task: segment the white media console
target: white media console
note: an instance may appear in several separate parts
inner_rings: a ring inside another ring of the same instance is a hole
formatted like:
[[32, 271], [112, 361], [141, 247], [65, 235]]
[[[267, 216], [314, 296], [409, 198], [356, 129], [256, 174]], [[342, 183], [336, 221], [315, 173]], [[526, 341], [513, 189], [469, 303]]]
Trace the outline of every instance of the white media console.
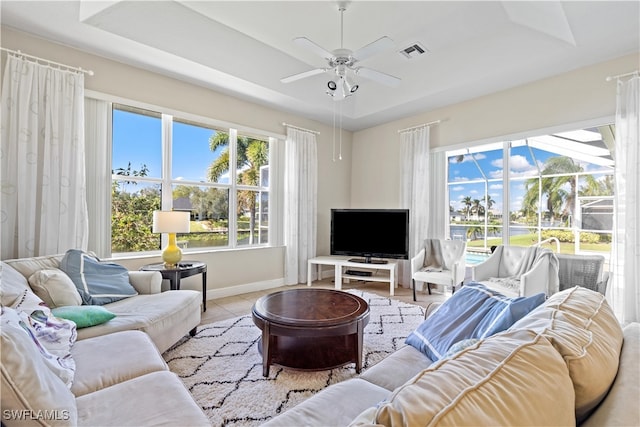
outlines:
[[[393, 260], [389, 260], [384, 263], [369, 263], [349, 261], [355, 257], [327, 256], [320, 256], [308, 260], [307, 285], [311, 287], [312, 281], [312, 271], [314, 263], [317, 266], [318, 280], [322, 280], [322, 265], [329, 265], [334, 266], [335, 284], [335, 289], [341, 290], [343, 281], [350, 279], [389, 283], [390, 291], [390, 296], [394, 296], [394, 290], [397, 286], [397, 261]], [[355, 272], [363, 272], [361, 275]], [[367, 275], [368, 271], [372, 275]], [[352, 274], [349, 274], [350, 270]]]

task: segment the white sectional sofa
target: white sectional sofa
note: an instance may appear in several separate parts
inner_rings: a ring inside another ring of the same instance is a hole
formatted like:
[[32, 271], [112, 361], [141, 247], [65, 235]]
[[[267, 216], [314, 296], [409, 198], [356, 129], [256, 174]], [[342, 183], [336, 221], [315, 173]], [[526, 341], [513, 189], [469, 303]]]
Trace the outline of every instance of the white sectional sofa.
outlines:
[[[129, 271], [129, 280], [139, 295], [103, 305], [117, 316], [107, 323], [78, 330], [78, 340], [126, 330], [140, 330], [148, 334], [158, 349], [162, 353], [190, 331], [193, 335], [201, 317], [201, 297], [199, 292], [187, 290], [161, 292], [162, 276], [157, 272]], [[17, 271], [26, 279], [27, 287], [29, 287], [28, 279], [38, 271], [45, 270], [57, 269], [64, 255], [55, 255], [2, 261]], [[13, 282], [3, 282], [2, 289], [7, 299], [22, 292], [21, 286], [14, 290]]]
[[639, 426], [640, 420], [640, 323], [633, 323], [621, 328], [603, 296], [591, 290], [575, 287], [553, 295], [507, 330], [481, 340], [454, 354], [434, 362], [412, 346], [403, 347], [356, 378], [330, 386], [311, 398], [267, 422], [265, 426], [352, 426], [527, 425]]
[[71, 334], [69, 355], [65, 356], [65, 364], [72, 360], [75, 367], [72, 382], [68, 383], [50, 368], [50, 354], [41, 350], [37, 342], [20, 328], [19, 313], [32, 313], [45, 304], [29, 288], [28, 278], [38, 270], [55, 269], [62, 256], [53, 256], [3, 261], [1, 274], [2, 328], [1, 356], [2, 388], [2, 424], [7, 427], [18, 426], [209, 426], [210, 422], [177, 376], [169, 370], [161, 355], [163, 351], [190, 332], [194, 331], [200, 320], [200, 294], [194, 290], [160, 292], [161, 275], [156, 272], [130, 272], [130, 281], [139, 294], [104, 306], [117, 316], [104, 324], [78, 329], [75, 340], [75, 323], [68, 329]]

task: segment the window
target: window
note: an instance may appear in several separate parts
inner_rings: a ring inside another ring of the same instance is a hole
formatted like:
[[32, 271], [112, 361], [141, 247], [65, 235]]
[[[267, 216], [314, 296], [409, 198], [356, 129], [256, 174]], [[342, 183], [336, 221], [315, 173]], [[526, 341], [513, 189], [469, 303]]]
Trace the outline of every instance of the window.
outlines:
[[191, 219], [190, 233], [178, 234], [176, 243], [184, 249], [195, 248], [222, 248], [245, 247], [269, 244], [270, 156], [275, 139], [264, 135], [240, 133], [235, 129], [205, 124], [206, 120], [193, 120], [113, 103], [112, 120], [112, 191], [111, 248], [113, 253], [122, 253], [159, 250], [162, 246], [160, 235], [152, 233], [152, 212], [157, 209], [188, 211]]
[[613, 133], [610, 125], [498, 143], [448, 152], [448, 182], [450, 206], [450, 234], [452, 239], [467, 239], [469, 251], [487, 251], [491, 246], [505, 244], [526, 246], [548, 241], [555, 252], [558, 246], [563, 253], [599, 252], [606, 254], [610, 252], [613, 212], [613, 161], [604, 141]]

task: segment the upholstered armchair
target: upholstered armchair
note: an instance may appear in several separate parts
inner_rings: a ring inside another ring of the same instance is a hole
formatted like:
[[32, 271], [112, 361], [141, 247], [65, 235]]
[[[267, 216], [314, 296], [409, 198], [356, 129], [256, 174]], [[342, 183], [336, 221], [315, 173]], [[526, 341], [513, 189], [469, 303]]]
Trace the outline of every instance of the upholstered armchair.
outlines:
[[413, 300], [416, 301], [416, 281], [424, 282], [430, 295], [431, 294], [430, 283], [443, 286], [443, 287], [450, 286], [455, 293], [455, 286], [463, 282], [465, 275], [465, 262], [464, 258], [466, 249], [466, 242], [454, 240], [426, 239], [423, 247], [411, 261], [411, 270], [413, 294]]
[[478, 282], [507, 296], [512, 297], [530, 296], [539, 293], [544, 293], [548, 296], [558, 291], [558, 259], [549, 249], [533, 246], [528, 247], [512, 246], [497, 246], [495, 250], [487, 260], [471, 268], [472, 281]]

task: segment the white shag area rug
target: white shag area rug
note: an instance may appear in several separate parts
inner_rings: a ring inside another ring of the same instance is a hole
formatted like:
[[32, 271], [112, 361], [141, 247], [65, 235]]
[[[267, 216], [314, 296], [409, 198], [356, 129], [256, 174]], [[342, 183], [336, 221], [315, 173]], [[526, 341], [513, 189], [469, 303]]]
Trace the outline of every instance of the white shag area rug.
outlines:
[[[262, 359], [257, 345], [262, 333], [253, 323], [251, 314], [199, 327], [195, 337], [186, 337], [164, 353], [164, 357], [172, 371], [179, 375], [182, 380], [209, 418], [213, 426], [258, 426], [308, 398], [328, 386], [357, 376], [354, 363], [330, 370], [310, 372], [295, 371], [272, 364], [269, 377], [262, 377]], [[424, 320], [424, 308], [419, 306], [361, 291], [351, 290], [349, 292], [363, 298], [370, 305], [370, 320], [364, 331], [363, 372], [404, 345], [405, 338]]]

